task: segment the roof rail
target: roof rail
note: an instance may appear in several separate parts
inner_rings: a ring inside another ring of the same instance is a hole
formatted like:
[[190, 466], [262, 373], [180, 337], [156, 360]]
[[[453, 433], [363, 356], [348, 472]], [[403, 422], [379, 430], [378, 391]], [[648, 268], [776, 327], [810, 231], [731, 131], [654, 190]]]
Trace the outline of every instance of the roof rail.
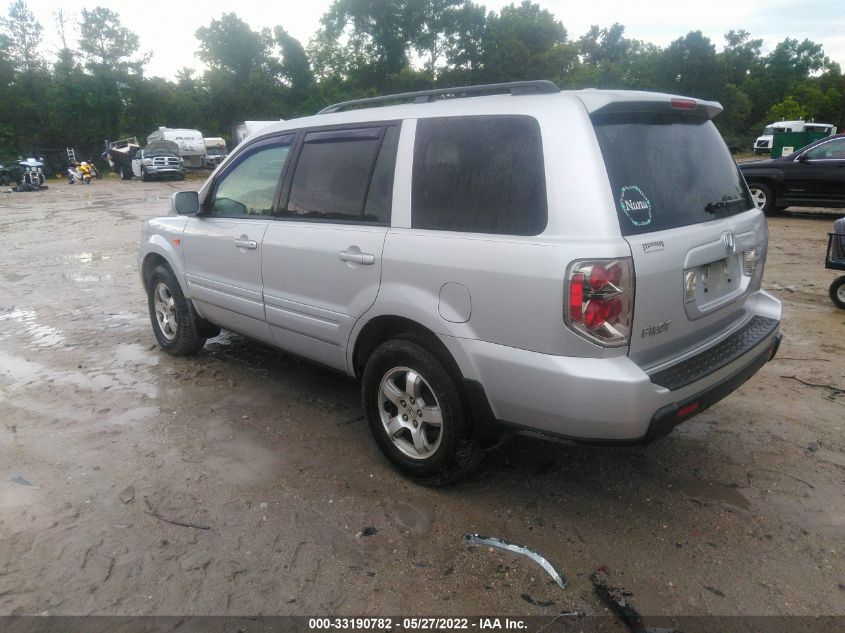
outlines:
[[547, 80], [533, 80], [494, 84], [489, 84], [428, 90], [352, 100], [333, 104], [319, 111], [318, 114], [326, 114], [344, 111], [353, 106], [374, 106], [391, 104], [395, 102], [410, 101], [414, 103], [424, 103], [436, 100], [438, 98], [453, 98], [471, 96], [485, 93], [508, 92], [513, 95], [558, 93], [559, 89], [555, 84]]

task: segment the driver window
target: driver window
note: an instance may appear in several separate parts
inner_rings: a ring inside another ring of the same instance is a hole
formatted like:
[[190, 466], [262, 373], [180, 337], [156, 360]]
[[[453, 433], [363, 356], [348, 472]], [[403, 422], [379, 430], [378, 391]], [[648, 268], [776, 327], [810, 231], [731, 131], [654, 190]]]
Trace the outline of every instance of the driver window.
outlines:
[[837, 139], [821, 145], [807, 152], [806, 157], [810, 160], [841, 160], [845, 159], [845, 139]]
[[278, 144], [262, 146], [237, 163], [223, 178], [216, 187], [209, 215], [217, 217], [256, 217], [269, 216], [272, 212], [278, 184], [291, 146], [291, 137], [286, 137], [284, 141]]

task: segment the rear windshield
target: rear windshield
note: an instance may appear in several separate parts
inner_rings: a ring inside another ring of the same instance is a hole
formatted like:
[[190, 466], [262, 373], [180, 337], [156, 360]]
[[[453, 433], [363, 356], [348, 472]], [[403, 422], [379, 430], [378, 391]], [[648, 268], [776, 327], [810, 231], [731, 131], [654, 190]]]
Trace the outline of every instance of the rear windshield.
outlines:
[[595, 116], [593, 122], [611, 184], [622, 235], [633, 235], [700, 223], [743, 212], [754, 207], [747, 188], [729, 151], [714, 125], [709, 121], [687, 116], [670, 114], [619, 113]]

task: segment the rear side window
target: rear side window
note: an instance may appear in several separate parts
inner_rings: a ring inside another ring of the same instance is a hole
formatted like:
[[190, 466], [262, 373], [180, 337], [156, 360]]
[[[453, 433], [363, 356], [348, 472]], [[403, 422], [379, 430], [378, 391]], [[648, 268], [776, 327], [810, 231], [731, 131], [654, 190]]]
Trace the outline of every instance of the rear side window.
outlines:
[[622, 235], [631, 235], [657, 231], [709, 221], [755, 208], [739, 170], [713, 122], [687, 116], [668, 114], [625, 113], [594, 117], [593, 123], [608, 173]]
[[[389, 211], [397, 132], [395, 128], [369, 128], [311, 132], [306, 135], [297, 161], [285, 216], [321, 220], [368, 222], [387, 222]], [[387, 143], [379, 156], [387, 130]], [[370, 196], [371, 178], [374, 186]]]
[[475, 116], [423, 119], [417, 122], [414, 158], [412, 196], [412, 224], [415, 228], [511, 235], [538, 235], [545, 229], [547, 221], [547, 207], [541, 136], [537, 120], [526, 116]]

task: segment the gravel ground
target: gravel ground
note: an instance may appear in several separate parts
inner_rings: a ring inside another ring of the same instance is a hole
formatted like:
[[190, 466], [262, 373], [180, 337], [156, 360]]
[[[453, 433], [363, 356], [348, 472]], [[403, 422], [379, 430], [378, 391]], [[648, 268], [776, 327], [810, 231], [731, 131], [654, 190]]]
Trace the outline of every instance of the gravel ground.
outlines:
[[[825, 242], [834, 216], [782, 217], [769, 219], [771, 244], [764, 285], [784, 301], [784, 341], [778, 356], [738, 391], [652, 446], [624, 448], [580, 447], [517, 437], [490, 453], [480, 473], [460, 485], [434, 491], [410, 483], [393, 471], [377, 451], [362, 420], [358, 383], [234, 335], [223, 334], [192, 359], [172, 358], [155, 347], [135, 258], [141, 220], [166, 212], [170, 193], [198, 183], [144, 183], [107, 178], [84, 187], [56, 181], [46, 192], [0, 194], [0, 611], [0, 615], [35, 614], [554, 614], [571, 608], [589, 614], [608, 613], [589, 581], [594, 570], [603, 569], [644, 614], [705, 615], [845, 615], [845, 313], [831, 304], [826, 289], [836, 274], [823, 268]], [[463, 543], [462, 535], [476, 531], [530, 546], [552, 561], [570, 580], [563, 591], [529, 559]]]

